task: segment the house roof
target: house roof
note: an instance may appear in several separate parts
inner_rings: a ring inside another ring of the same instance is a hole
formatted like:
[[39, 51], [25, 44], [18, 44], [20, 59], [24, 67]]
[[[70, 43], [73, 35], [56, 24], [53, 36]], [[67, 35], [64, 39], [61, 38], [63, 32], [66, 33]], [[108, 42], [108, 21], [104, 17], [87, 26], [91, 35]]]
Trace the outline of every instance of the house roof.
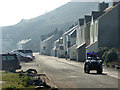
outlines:
[[52, 50], [55, 50], [56, 48], [57, 47], [53, 47]]
[[76, 37], [76, 29], [75, 29], [70, 33], [68, 34], [72, 37]]
[[54, 42], [55, 43], [59, 42], [59, 41], [59, 39]]
[[79, 19], [79, 23], [80, 27], [82, 25], [84, 25], [84, 19], [82, 18]]
[[80, 49], [79, 48], [86, 44], [85, 42], [76, 47], [76, 49]]
[[42, 41], [45, 42], [51, 39], [54, 35], [51, 36], [46, 39]]
[[64, 35], [68, 34], [76, 28], [79, 26], [77, 25], [67, 31], [62, 35]]
[[61, 39], [63, 39], [63, 37], [58, 38]]

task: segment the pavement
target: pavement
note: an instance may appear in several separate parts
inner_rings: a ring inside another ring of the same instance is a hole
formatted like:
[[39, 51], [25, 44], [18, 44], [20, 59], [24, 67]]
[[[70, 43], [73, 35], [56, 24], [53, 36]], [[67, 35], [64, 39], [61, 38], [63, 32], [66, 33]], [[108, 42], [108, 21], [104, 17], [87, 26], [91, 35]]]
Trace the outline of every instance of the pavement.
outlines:
[[55, 57], [48, 56], [44, 56], [37, 54], [35, 54], [36, 59], [32, 62], [28, 63], [21, 63], [22, 65], [22, 69], [25, 70], [32, 68], [32, 69], [36, 69], [39, 73], [43, 73], [46, 74], [47, 78], [49, 79], [48, 81], [49, 85], [52, 85], [53, 87], [64, 88], [96, 88], [101, 88], [105, 89], [107, 88], [112, 89], [110, 88], [114, 89], [119, 87], [119, 82], [118, 84], [119, 77], [118, 70], [112, 69], [113, 68], [108, 68], [104, 67], [103, 72], [103, 74], [97, 74], [96, 71], [91, 71], [91, 73], [89, 74], [84, 73], [83, 69], [84, 67], [84, 63], [82, 63], [74, 61], [67, 60]]

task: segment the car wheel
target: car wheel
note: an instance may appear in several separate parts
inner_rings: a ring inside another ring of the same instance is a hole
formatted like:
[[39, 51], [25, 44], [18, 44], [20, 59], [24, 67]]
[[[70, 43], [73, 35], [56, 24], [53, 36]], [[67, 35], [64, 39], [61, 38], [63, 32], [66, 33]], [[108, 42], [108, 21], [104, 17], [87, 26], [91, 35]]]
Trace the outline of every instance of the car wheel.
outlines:
[[84, 73], [86, 73], [86, 65], [84, 65]]
[[86, 69], [84, 69], [84, 73], [86, 73]]
[[86, 65], [86, 69], [87, 73], [90, 73], [90, 70], [88, 65]]
[[99, 74], [102, 74], [102, 67], [100, 67], [98, 71], [97, 69], [97, 73]]

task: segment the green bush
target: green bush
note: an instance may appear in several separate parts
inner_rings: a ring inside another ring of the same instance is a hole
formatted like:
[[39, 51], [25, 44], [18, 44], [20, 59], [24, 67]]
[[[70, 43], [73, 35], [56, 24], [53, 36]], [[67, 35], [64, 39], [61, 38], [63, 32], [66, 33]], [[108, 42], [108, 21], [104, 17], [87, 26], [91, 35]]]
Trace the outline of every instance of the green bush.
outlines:
[[14, 86], [11, 86], [4, 88], [4, 90], [16, 90], [18, 89]]
[[111, 49], [107, 52], [107, 53], [105, 57], [106, 63], [111, 62], [117, 60], [118, 57], [117, 54], [116, 50], [113, 48]]
[[103, 59], [103, 57], [104, 53], [108, 51], [110, 49], [106, 47], [100, 47], [97, 53], [99, 58], [102, 59]]
[[105, 61], [107, 53], [109, 52], [107, 51], [103, 53], [105, 54], [102, 55], [102, 59]]
[[22, 84], [26, 87], [30, 86], [31, 85], [32, 85], [33, 78], [26, 76], [27, 77], [23, 77], [22, 83], [23, 82]]
[[110, 48], [104, 47], [100, 47], [98, 51], [97, 50], [98, 56], [99, 58], [105, 61], [103, 62], [107, 64], [105, 65], [110, 66], [108, 65], [107, 65], [108, 63], [113, 61], [117, 60], [118, 56], [117, 55], [116, 49], [114, 48], [108, 49]]

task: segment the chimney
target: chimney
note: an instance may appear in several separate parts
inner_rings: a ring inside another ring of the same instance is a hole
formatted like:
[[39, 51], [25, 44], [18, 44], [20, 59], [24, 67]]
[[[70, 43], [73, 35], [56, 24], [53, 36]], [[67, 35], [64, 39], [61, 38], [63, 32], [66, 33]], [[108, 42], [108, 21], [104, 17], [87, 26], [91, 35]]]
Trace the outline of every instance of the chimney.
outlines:
[[84, 24], [84, 18], [80, 18], [78, 22], [80, 27], [82, 25]]
[[112, 4], [113, 2], [113, 6], [117, 5], [120, 1], [120, 0], [113, 0]]
[[105, 9], [108, 8], [109, 4], [104, 2], [103, 3], [99, 3], [98, 10], [99, 8], [99, 12], [104, 12]]

